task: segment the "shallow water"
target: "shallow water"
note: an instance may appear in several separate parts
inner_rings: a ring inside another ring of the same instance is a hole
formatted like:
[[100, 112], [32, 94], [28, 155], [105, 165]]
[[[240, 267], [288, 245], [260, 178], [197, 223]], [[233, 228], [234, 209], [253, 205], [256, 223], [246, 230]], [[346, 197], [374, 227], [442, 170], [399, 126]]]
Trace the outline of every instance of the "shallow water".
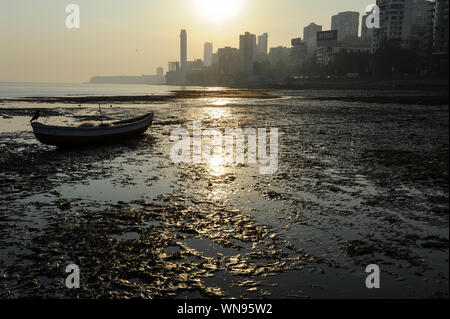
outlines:
[[[103, 110], [106, 119], [136, 116], [151, 110], [155, 112], [155, 124], [144, 136], [113, 145], [64, 150], [38, 144], [30, 131], [28, 120], [36, 107], [46, 108], [40, 121], [55, 124], [69, 124], [98, 118], [97, 105], [53, 105], [7, 102], [0, 105], [0, 134], [0, 190], [0, 297], [42, 296], [47, 297], [221, 297], [316, 298], [397, 298], [448, 297], [448, 106], [389, 105], [307, 100], [301, 93], [277, 92], [283, 98], [264, 100], [234, 99], [193, 99], [167, 103], [135, 105], [121, 104]], [[259, 164], [225, 165], [220, 159], [202, 164], [173, 164], [170, 159], [170, 131], [183, 126], [191, 130], [193, 120], [202, 120], [202, 128], [279, 128], [279, 169], [275, 175], [259, 175]], [[65, 266], [73, 262], [80, 266], [82, 289], [74, 292], [65, 288]], [[381, 290], [368, 290], [365, 286], [365, 267], [374, 262], [382, 269]]]

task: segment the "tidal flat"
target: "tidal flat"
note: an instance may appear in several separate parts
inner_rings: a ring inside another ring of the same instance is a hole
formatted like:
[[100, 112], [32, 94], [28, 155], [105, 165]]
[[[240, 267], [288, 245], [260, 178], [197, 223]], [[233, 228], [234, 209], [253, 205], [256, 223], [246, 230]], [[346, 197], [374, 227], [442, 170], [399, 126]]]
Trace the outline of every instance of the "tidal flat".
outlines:
[[[424, 91], [428, 103], [414, 103], [417, 99], [409, 97], [404, 104], [375, 99], [378, 93], [372, 92], [372, 100], [362, 91], [280, 91], [247, 95], [217, 93], [205, 95], [189, 92], [175, 98], [155, 100], [92, 98], [13, 99], [0, 101], [0, 297], [5, 298], [399, 298], [448, 298], [449, 208], [448, 171], [449, 145], [449, 104], [440, 103], [442, 92], [432, 98]], [[274, 175], [260, 175], [258, 164], [226, 164], [219, 158], [203, 164], [173, 164], [170, 157], [172, 129], [187, 127], [191, 132], [193, 120], [201, 120], [204, 128], [279, 128], [279, 169]], [[155, 111], [154, 124], [145, 135], [113, 144], [64, 149], [38, 144], [28, 123], [36, 108], [42, 109], [40, 122], [63, 125], [99, 119], [97, 103], [109, 104], [102, 110], [105, 121], [131, 117]], [[366, 267], [375, 263], [381, 268], [381, 288], [370, 290], [365, 287]], [[73, 262], [80, 267], [81, 289], [66, 289], [66, 266]], [[383, 92], [384, 96], [405, 96], [405, 92]]]

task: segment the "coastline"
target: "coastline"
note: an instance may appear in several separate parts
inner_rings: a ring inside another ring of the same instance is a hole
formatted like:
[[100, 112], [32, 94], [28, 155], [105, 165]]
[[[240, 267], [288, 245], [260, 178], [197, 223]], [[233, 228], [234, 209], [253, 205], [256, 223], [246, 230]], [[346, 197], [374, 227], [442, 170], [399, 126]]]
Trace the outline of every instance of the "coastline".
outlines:
[[[180, 90], [172, 91], [168, 94], [144, 95], [91, 95], [69, 96], [45, 97], [38, 96], [34, 97], [6, 98], [0, 99], [0, 103], [17, 102], [54, 104], [58, 103], [69, 104], [124, 104], [165, 103], [191, 99], [255, 99], [257, 100], [278, 99], [284, 96], [283, 91], [292, 90], [287, 87], [281, 88], [270, 87], [265, 89], [261, 88], [255, 89], [235, 89], [213, 90], [209, 89], [201, 90]], [[399, 89], [379, 90], [374, 87], [371, 91], [363, 91], [367, 94], [356, 94], [357, 88], [349, 88], [337, 90], [338, 94], [329, 94], [330, 89], [294, 89], [302, 93], [302, 99], [313, 101], [335, 101], [385, 104], [438, 105], [449, 105], [449, 91], [438, 88], [431, 89], [423, 88], [420, 92]], [[311, 91], [323, 91], [323, 95], [318, 96], [316, 92], [312, 93]]]

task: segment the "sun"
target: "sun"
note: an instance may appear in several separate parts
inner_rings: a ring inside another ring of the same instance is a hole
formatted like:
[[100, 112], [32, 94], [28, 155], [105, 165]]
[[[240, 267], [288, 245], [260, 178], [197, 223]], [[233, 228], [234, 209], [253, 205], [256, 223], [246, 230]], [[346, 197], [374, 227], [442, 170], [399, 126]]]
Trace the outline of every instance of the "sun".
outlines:
[[223, 22], [230, 20], [235, 17], [239, 14], [242, 8], [243, 4], [243, 0], [195, 0], [195, 8], [198, 14], [201, 18], [210, 22], [218, 23]]

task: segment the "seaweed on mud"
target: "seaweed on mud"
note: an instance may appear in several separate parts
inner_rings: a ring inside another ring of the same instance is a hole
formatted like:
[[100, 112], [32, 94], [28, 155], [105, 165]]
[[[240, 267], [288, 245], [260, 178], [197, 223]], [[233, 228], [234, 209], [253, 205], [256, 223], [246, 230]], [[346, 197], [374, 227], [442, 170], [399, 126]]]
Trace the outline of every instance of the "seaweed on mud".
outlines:
[[[353, 285], [365, 287], [360, 277], [369, 261], [387, 267], [383, 280], [395, 280], [395, 297], [448, 296], [448, 271], [441, 267], [448, 264], [448, 167], [448, 107], [407, 105], [368, 105], [355, 102], [349, 105], [338, 101], [317, 101], [294, 97], [277, 101], [243, 99], [235, 105], [215, 107], [201, 98], [155, 106], [155, 124], [146, 136], [113, 145], [89, 147], [84, 149], [58, 149], [36, 144], [30, 131], [2, 134], [0, 151], [0, 297], [112, 298], [285, 297], [327, 296], [332, 292], [360, 298], [360, 290], [347, 289]], [[204, 125], [222, 130], [227, 127], [280, 127], [279, 171], [272, 176], [259, 175], [255, 164], [223, 165], [221, 172], [213, 172], [208, 164], [172, 164], [169, 155], [171, 129], [189, 125], [193, 119], [201, 119]], [[66, 265], [74, 262], [81, 266], [82, 289], [77, 291], [66, 290], [64, 283]], [[83, 114], [57, 109], [68, 121], [97, 116], [95, 107]], [[108, 113], [132, 116], [143, 111], [138, 108], [119, 107]], [[404, 274], [408, 275], [408, 282], [396, 281]]]
[[[174, 297], [184, 292], [192, 293], [197, 292], [204, 297], [219, 297], [227, 295], [223, 289], [205, 284], [204, 280], [217, 271], [225, 270], [236, 276], [261, 278], [293, 268], [312, 259], [310, 255], [290, 261], [282, 251], [283, 247], [266, 241], [268, 229], [257, 225], [249, 218], [225, 207], [217, 207], [215, 213], [197, 210], [187, 206], [164, 206], [159, 204], [143, 202], [134, 202], [133, 206], [140, 205], [139, 209], [132, 209], [125, 203], [120, 207], [98, 212], [88, 211], [80, 211], [77, 215], [66, 213], [58, 214], [54, 220], [45, 230], [44, 234], [35, 237], [30, 247], [32, 253], [23, 257], [33, 262], [32, 270], [27, 272], [23, 266], [17, 265], [7, 268], [9, 290], [3, 290], [2, 297], [38, 296], [43, 297], [122, 298], [140, 297], [145, 298], [158, 298]], [[182, 241], [186, 235], [198, 238], [210, 238], [220, 245], [231, 240], [256, 243], [260, 242], [267, 247], [261, 251], [254, 248], [250, 254], [239, 254], [232, 256], [206, 256], [200, 251], [191, 248]], [[66, 289], [62, 281], [65, 266], [73, 262], [80, 266], [82, 274], [82, 288], [75, 292]], [[113, 235], [126, 233], [132, 231], [139, 232], [139, 238], [128, 240], [115, 240]], [[251, 291], [256, 291], [255, 287], [265, 284], [259, 281], [258, 285], [249, 285], [247, 280], [237, 285]], [[45, 284], [26, 279], [38, 275], [47, 277]], [[156, 220], [162, 223], [158, 226], [144, 226], [149, 222]], [[255, 262], [256, 258], [265, 258], [278, 261], [266, 262]], [[17, 281], [10, 279], [25, 273], [29, 274]], [[167, 247], [178, 247], [176, 252], [166, 252]], [[224, 229], [234, 229], [229, 233]]]

